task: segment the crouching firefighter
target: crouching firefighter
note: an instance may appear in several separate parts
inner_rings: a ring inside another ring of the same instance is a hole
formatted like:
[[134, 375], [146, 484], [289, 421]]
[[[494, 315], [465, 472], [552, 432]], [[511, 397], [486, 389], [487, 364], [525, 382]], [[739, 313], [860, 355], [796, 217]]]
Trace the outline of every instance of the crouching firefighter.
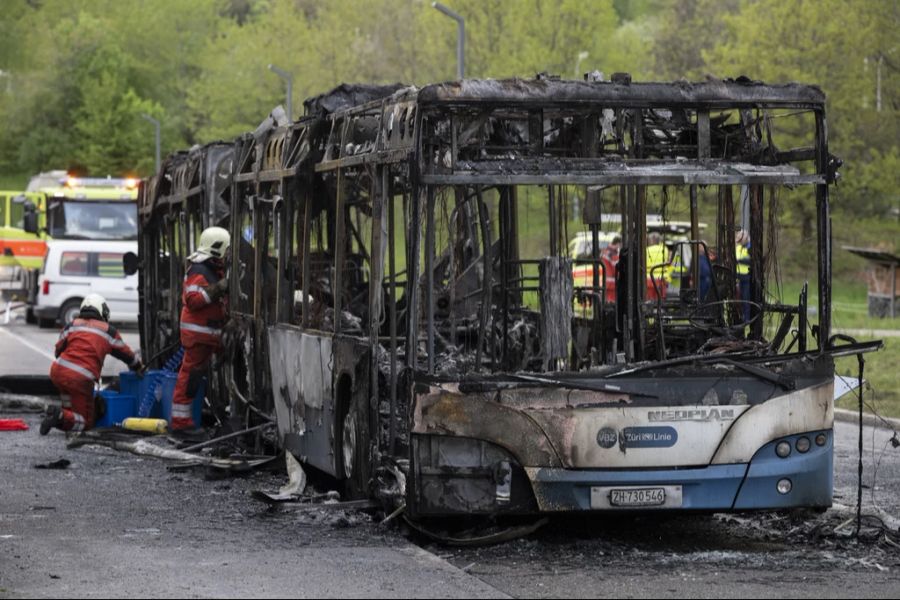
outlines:
[[221, 347], [222, 330], [227, 316], [227, 301], [228, 283], [225, 274], [225, 260], [230, 243], [230, 236], [227, 230], [219, 227], [209, 227], [202, 232], [197, 248], [189, 257], [182, 293], [182, 310], [180, 320], [180, 339], [185, 352], [178, 375], [172, 403], [172, 429], [177, 437], [202, 437], [204, 433], [193, 420], [191, 408], [193, 400], [205, 375], [210, 359]]
[[82, 302], [79, 315], [63, 329], [55, 348], [56, 361], [51, 365], [50, 378], [62, 397], [63, 407], [49, 407], [40, 427], [40, 435], [45, 435], [54, 427], [66, 431], [80, 432], [92, 428], [95, 421], [95, 407], [94, 390], [95, 382], [99, 380], [105, 358], [109, 354], [126, 363], [131, 370], [141, 370], [143, 366], [139, 358], [123, 340], [117, 330], [108, 323], [110, 312], [104, 298], [97, 294], [89, 294]]

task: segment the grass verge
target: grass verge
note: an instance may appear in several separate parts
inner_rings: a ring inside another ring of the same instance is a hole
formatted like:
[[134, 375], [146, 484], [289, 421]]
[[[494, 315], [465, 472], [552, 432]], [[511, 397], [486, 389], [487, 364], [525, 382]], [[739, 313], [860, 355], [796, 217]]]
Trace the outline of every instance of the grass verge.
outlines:
[[[900, 338], [886, 338], [884, 350], [864, 355], [865, 361], [864, 377], [867, 382], [864, 398], [866, 412], [876, 412], [882, 416], [900, 418]], [[835, 360], [836, 374], [847, 377], [856, 378], [858, 374], [857, 358], [853, 356]], [[858, 408], [858, 395], [849, 394], [837, 401], [837, 407], [855, 410]]]

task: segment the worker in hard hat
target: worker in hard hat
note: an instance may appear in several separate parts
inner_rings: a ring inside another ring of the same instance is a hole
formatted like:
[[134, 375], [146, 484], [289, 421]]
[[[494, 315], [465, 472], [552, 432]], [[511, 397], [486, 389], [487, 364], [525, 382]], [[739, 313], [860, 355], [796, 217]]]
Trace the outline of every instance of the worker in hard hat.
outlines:
[[743, 323], [749, 322], [751, 317], [751, 305], [746, 303], [750, 301], [751, 291], [751, 258], [749, 249], [750, 241], [749, 235], [745, 230], [741, 229], [735, 233], [735, 252], [736, 262], [735, 269], [740, 300], [745, 302], [742, 306]]
[[227, 316], [227, 304], [228, 284], [225, 274], [225, 262], [230, 245], [230, 233], [221, 227], [211, 227], [202, 231], [197, 249], [189, 256], [182, 292], [182, 308], [180, 322], [180, 338], [185, 351], [178, 375], [173, 398], [171, 427], [176, 436], [190, 439], [203, 437], [203, 432], [192, 418], [191, 405], [205, 376], [211, 356], [220, 349], [222, 332]]
[[54, 406], [48, 408], [40, 427], [40, 435], [46, 435], [53, 427], [66, 431], [80, 432], [92, 428], [95, 421], [94, 385], [99, 380], [105, 357], [110, 354], [126, 363], [131, 370], [142, 370], [143, 366], [138, 356], [124, 341], [116, 329], [108, 323], [110, 312], [105, 299], [97, 294], [88, 294], [81, 303], [79, 316], [63, 328], [55, 348], [56, 361], [51, 365], [50, 378], [62, 396], [62, 408]]

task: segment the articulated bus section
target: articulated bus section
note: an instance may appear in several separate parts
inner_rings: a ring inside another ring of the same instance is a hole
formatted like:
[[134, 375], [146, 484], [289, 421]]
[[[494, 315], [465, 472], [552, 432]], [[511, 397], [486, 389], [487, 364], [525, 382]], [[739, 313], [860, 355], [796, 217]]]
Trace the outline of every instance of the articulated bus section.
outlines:
[[[278, 429], [270, 441], [339, 481], [349, 496], [376, 498], [417, 518], [578, 511], [771, 509], [830, 506], [832, 491], [834, 356], [875, 350], [878, 345], [844, 342], [830, 333], [831, 245], [828, 193], [840, 162], [827, 151], [824, 94], [815, 86], [750, 82], [638, 83], [620, 74], [614, 81], [468, 80], [418, 87], [345, 85], [305, 102], [305, 117], [290, 123], [278, 109], [255, 130], [231, 142], [218, 142], [173, 155], [139, 189], [142, 353], [161, 364], [177, 348], [180, 289], [185, 261], [204, 227], [215, 225], [231, 230], [230, 327], [223, 357], [208, 383], [210, 406], [216, 418], [236, 430], [274, 419]], [[796, 298], [779, 298], [771, 279], [780, 256], [773, 232], [782, 202], [808, 202], [817, 210], [816, 262], [809, 284], [818, 291], [817, 323], [808, 322], [808, 287]]]

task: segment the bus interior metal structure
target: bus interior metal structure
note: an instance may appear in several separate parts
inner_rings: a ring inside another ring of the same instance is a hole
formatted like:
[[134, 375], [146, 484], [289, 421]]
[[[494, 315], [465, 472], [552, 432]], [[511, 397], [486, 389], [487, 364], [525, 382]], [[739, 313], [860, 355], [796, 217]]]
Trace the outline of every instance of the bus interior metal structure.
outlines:
[[[464, 80], [421, 87], [345, 85], [305, 101], [305, 117], [290, 123], [278, 109], [256, 129], [231, 143], [218, 142], [170, 156], [159, 173], [142, 183], [139, 199], [143, 352], [159, 364], [177, 347], [180, 291], [185, 259], [204, 226], [225, 226], [232, 232], [229, 309], [233, 323], [210, 377], [209, 402], [218, 421], [235, 430], [274, 419], [278, 446], [340, 481], [349, 495], [374, 497], [417, 518], [591, 510], [734, 510], [829, 506], [832, 498], [833, 357], [875, 349], [831, 335], [831, 247], [829, 195], [840, 161], [828, 153], [824, 94], [815, 85], [769, 85], [747, 80], [640, 84], [619, 73], [611, 81], [519, 80]], [[702, 255], [711, 260], [714, 284], [705, 297], [685, 282], [677, 295], [648, 297], [646, 215], [678, 196], [692, 221], [690, 281], [698, 283]], [[808, 290], [789, 303], [775, 297], [768, 275], [777, 261], [777, 202], [815, 202], [818, 323], [807, 323]], [[622, 253], [615, 270], [615, 302], [606, 301], [606, 273], [594, 241], [592, 284], [574, 286], [566, 232], [572, 223], [596, 237], [612, 214], [621, 227]], [[737, 297], [735, 244], [740, 196], [745, 196], [751, 260], [749, 297]], [[715, 215], [714, 240], [700, 239], [700, 214]]]

